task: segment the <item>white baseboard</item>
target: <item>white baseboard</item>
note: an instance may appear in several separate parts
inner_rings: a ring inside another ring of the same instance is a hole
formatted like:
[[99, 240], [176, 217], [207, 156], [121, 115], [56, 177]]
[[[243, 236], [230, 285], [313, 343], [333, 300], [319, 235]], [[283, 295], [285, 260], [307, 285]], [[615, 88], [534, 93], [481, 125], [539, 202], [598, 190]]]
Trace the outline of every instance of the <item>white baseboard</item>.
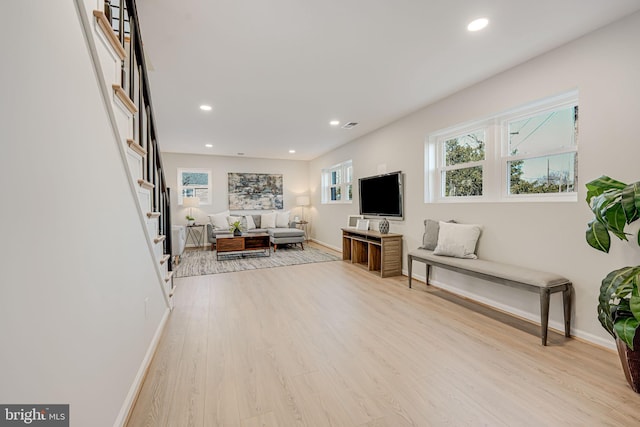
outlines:
[[338, 252], [342, 252], [342, 247], [337, 247], [316, 239], [311, 238], [310, 241], [326, 247], [330, 249], [334, 250]]
[[114, 427], [123, 427], [127, 421], [131, 411], [132, 410], [142, 386], [151, 362], [156, 351], [170, 313], [170, 309], [166, 309], [143, 360], [139, 368], [137, 373], [119, 413], [114, 423]]
[[[533, 313], [521, 310], [501, 303], [477, 294], [469, 292], [436, 280], [430, 280], [430, 285], [447, 291], [453, 294], [458, 295], [510, 314], [540, 324], [540, 317], [539, 313]], [[571, 331], [571, 335], [592, 344], [612, 350], [616, 350], [615, 341], [597, 336], [587, 332], [572, 327]], [[552, 320], [549, 320], [549, 328], [558, 332], [564, 335], [564, 323]], [[425, 282], [425, 275], [413, 274], [412, 278]], [[403, 269], [403, 275], [408, 276], [408, 272]]]

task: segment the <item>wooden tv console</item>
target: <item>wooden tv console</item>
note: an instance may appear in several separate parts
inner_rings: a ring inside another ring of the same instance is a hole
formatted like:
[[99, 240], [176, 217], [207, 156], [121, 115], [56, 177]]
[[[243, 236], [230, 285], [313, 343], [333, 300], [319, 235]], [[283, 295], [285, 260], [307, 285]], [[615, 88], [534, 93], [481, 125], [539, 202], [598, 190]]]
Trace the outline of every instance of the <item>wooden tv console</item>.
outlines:
[[364, 267], [368, 270], [376, 273], [383, 277], [397, 276], [402, 274], [402, 235], [390, 233], [386, 234], [382, 234], [376, 231], [370, 231], [358, 230], [354, 228], [342, 228], [343, 233], [342, 248], [343, 260], [349, 260], [354, 264], [360, 265]]

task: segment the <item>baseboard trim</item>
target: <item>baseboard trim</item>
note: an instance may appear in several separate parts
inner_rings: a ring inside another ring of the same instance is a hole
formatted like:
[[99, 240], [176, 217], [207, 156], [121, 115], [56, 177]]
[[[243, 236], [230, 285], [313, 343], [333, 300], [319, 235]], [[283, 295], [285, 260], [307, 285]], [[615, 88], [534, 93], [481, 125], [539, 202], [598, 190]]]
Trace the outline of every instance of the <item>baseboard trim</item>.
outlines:
[[132, 410], [134, 407], [149, 369], [154, 356], [156, 352], [163, 332], [171, 311], [170, 309], [166, 309], [160, 323], [157, 328], [152, 340], [129, 391], [116, 420], [113, 426], [123, 427], [128, 423]]
[[326, 247], [332, 250], [342, 253], [342, 248], [331, 245], [322, 241], [317, 240], [312, 238], [313, 239], [309, 239], [310, 241], [322, 246]]

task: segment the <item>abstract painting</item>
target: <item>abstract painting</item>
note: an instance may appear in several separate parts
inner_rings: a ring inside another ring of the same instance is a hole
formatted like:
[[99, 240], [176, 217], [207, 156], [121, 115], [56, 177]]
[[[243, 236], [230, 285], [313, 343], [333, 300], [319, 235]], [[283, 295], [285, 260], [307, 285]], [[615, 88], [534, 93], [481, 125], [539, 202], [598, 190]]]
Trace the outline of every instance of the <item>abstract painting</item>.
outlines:
[[256, 210], [283, 209], [283, 174], [236, 173], [228, 173], [228, 186], [229, 210]]

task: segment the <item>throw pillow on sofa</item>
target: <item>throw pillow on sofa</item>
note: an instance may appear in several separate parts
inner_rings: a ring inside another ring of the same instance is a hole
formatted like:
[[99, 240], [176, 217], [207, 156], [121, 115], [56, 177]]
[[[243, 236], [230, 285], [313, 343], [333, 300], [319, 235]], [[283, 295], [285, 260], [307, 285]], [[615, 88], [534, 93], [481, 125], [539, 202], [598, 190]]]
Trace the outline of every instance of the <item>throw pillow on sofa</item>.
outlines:
[[229, 211], [226, 211], [215, 214], [208, 215], [211, 224], [214, 229], [228, 229], [229, 225], [227, 219], [229, 215]]
[[290, 215], [290, 211], [285, 211], [287, 212], [278, 212], [276, 215], [276, 227], [279, 228], [287, 228], [289, 227]]
[[253, 219], [253, 216], [249, 215], [245, 215], [243, 223], [244, 221], [247, 230], [257, 229]]
[[261, 228], [275, 228], [276, 226], [276, 216], [277, 216], [276, 212], [272, 212], [270, 213], [265, 213], [261, 214]]

